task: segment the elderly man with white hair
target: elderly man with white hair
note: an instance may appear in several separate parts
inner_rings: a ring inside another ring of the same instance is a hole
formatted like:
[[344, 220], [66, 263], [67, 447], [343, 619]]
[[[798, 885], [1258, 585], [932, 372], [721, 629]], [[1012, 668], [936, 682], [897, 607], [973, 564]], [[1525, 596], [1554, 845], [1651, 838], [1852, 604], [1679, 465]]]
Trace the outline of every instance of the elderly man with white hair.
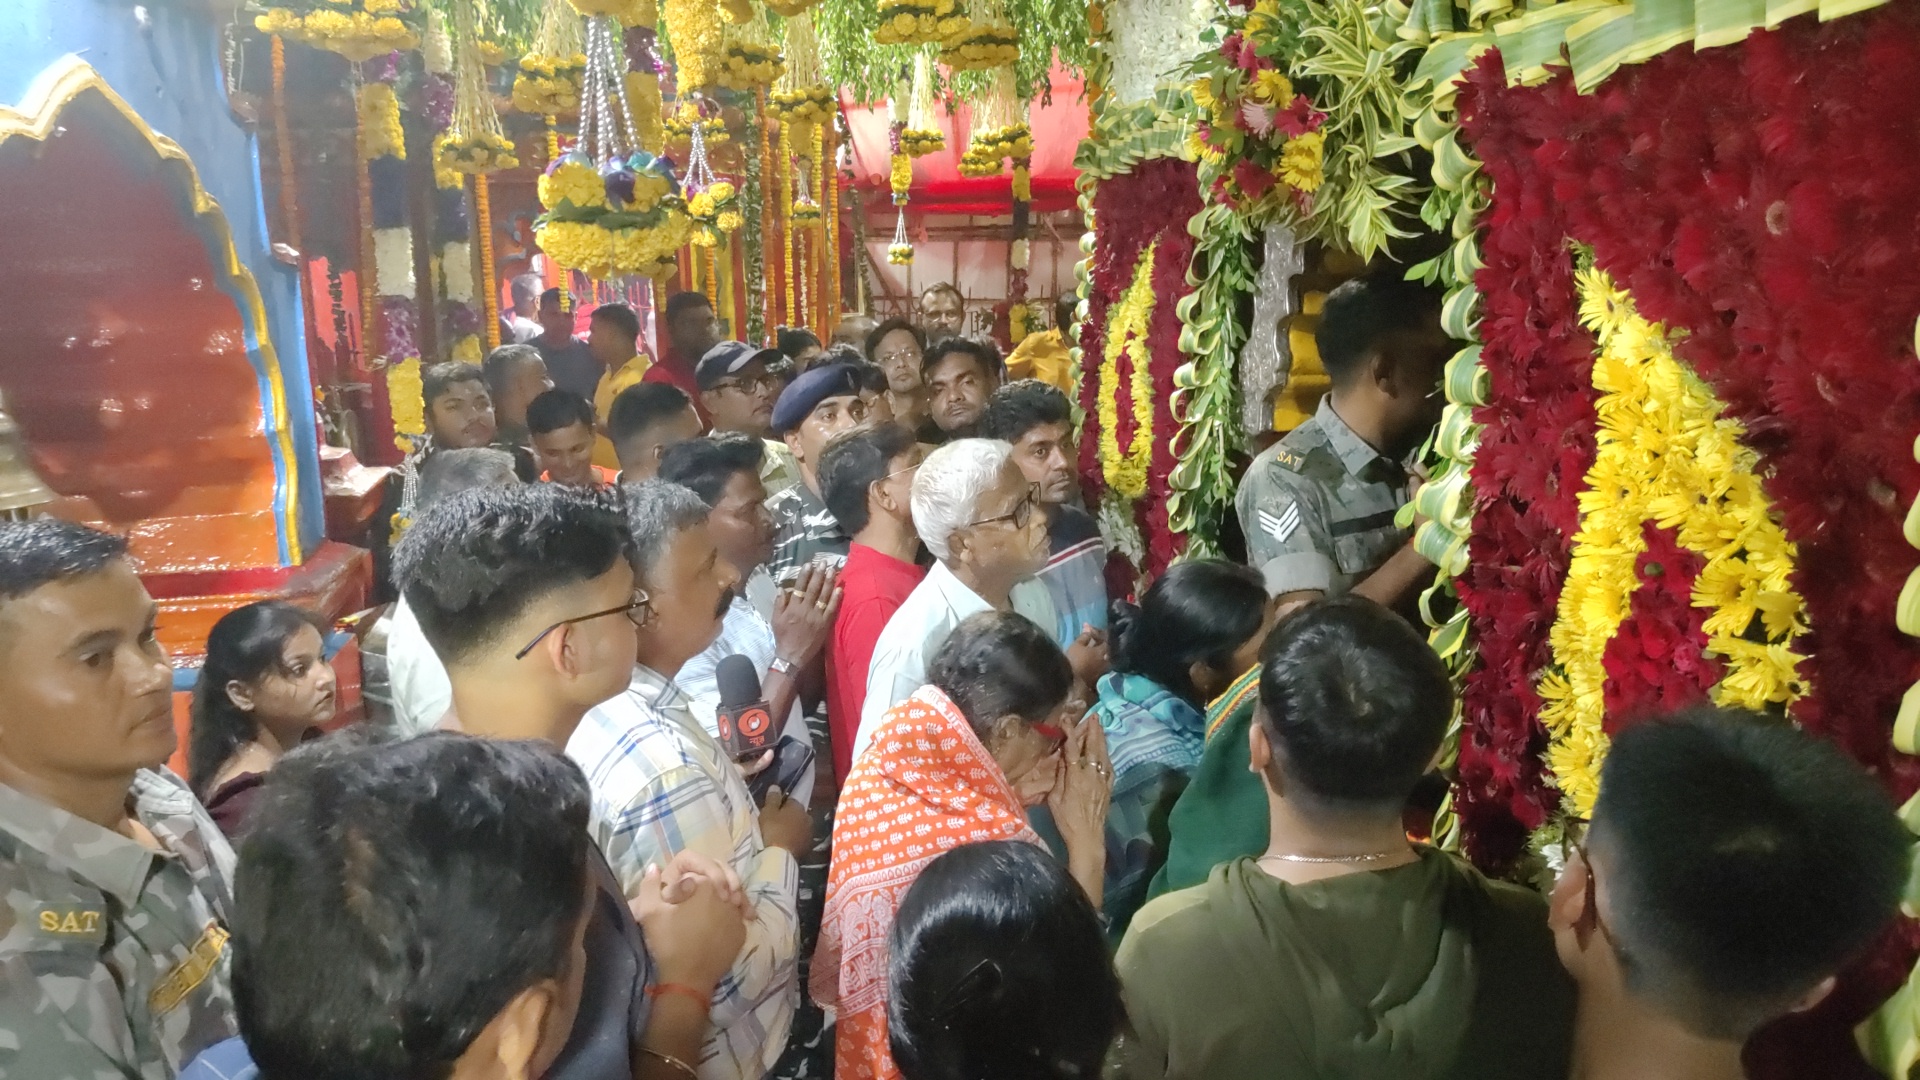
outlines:
[[1048, 559], [1047, 515], [1034, 488], [1013, 459], [1011, 445], [1001, 440], [959, 439], [932, 452], [918, 468], [910, 499], [915, 530], [937, 563], [891, 617], [876, 642], [853, 752], [856, 762], [889, 710], [926, 683], [927, 661], [965, 618], [988, 610], [1016, 611], [1046, 629], [1053, 626], [1054, 614], [1045, 587], [1032, 580]]

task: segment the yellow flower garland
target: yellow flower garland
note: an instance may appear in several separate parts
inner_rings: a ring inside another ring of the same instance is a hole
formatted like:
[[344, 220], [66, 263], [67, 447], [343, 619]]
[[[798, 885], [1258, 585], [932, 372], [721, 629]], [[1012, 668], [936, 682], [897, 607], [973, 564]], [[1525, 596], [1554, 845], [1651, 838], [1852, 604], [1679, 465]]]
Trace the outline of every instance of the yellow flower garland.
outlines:
[[1599, 769], [1610, 742], [1604, 732], [1604, 650], [1628, 615], [1640, 579], [1635, 563], [1645, 548], [1642, 527], [1647, 520], [1677, 531], [1679, 545], [1707, 560], [1693, 586], [1691, 604], [1711, 612], [1704, 622], [1708, 652], [1725, 658], [1725, 675], [1710, 695], [1720, 705], [1759, 709], [1791, 702], [1804, 692], [1792, 643], [1806, 630], [1803, 601], [1789, 583], [1797, 551], [1774, 517], [1756, 471], [1757, 455], [1743, 444], [1744, 426], [1725, 415], [1725, 406], [1673, 353], [1666, 331], [1637, 314], [1630, 297], [1596, 267], [1577, 273], [1582, 322], [1596, 333], [1600, 347], [1592, 373], [1599, 390], [1597, 452], [1579, 500], [1581, 522], [1550, 638], [1555, 663], [1540, 681], [1541, 717], [1551, 736], [1547, 755], [1571, 814], [1587, 816], [1597, 795]]
[[387, 366], [386, 372], [388, 396], [396, 447], [404, 453], [411, 452], [417, 439], [426, 435], [424, 395], [420, 359], [414, 357]]
[[[1151, 284], [1158, 241], [1143, 250], [1128, 288], [1114, 306], [1108, 322], [1099, 387], [1100, 459], [1107, 486], [1126, 498], [1137, 500], [1145, 495], [1148, 468], [1154, 443], [1154, 404], [1146, 337], [1156, 301]], [[1130, 390], [1135, 427], [1132, 439], [1124, 450], [1119, 446], [1117, 406], [1121, 359], [1130, 365]]]
[[358, 130], [361, 157], [366, 161], [389, 155], [403, 161], [406, 157], [405, 137], [401, 122], [399, 105], [392, 86], [383, 82], [373, 81], [362, 84], [358, 93]]

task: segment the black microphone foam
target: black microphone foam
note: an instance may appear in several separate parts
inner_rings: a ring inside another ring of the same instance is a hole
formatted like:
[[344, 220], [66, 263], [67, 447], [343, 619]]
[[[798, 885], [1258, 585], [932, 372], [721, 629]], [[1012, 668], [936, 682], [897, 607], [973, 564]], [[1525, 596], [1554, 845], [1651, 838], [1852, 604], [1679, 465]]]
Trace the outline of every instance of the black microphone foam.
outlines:
[[756, 667], [751, 659], [741, 654], [732, 654], [722, 658], [716, 668], [716, 679], [721, 709], [735, 709], [762, 701], [762, 687]]

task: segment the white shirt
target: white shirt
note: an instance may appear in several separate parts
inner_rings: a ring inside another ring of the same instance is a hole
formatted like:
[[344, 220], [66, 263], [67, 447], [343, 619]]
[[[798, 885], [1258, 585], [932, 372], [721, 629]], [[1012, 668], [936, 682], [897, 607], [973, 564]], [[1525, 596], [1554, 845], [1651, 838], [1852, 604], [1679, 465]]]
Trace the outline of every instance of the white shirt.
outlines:
[[[926, 684], [928, 662], [962, 621], [974, 615], [992, 610], [992, 606], [957, 578], [943, 562], [937, 562], [892, 616], [876, 640], [866, 693], [853, 749], [853, 759], [857, 762], [890, 710]], [[1015, 611], [1052, 634], [1055, 620], [1046, 586], [1030, 579], [1015, 587], [1010, 597]]]
[[[752, 601], [736, 595], [724, 620], [719, 637], [705, 651], [688, 661], [674, 677], [674, 682], [690, 699], [690, 710], [710, 734], [719, 739], [719, 731], [716, 714], [720, 700], [716, 668], [722, 658], [735, 654], [746, 655], [754, 664], [763, 688], [777, 650], [771, 625], [758, 613]], [[803, 744], [811, 745], [811, 736], [800, 701], [796, 698], [783, 729], [783, 735], [793, 737]], [[804, 805], [810, 805], [815, 773], [809, 769], [790, 794]], [[813, 747], [817, 756], [821, 752], [819, 747]]]
[[688, 698], [672, 681], [637, 664], [627, 692], [590, 710], [568, 743], [567, 753], [585, 771], [592, 792], [592, 834], [628, 896], [637, 895], [647, 865], [664, 864], [679, 851], [690, 850], [731, 866], [743, 882], [755, 913], [739, 957], [715, 990], [710, 1031], [698, 1065], [699, 1080], [761, 1080], [784, 1051], [798, 997], [797, 865], [789, 852], [763, 843], [756, 808], [742, 775], [690, 711]]
[[432, 730], [451, 708], [451, 685], [444, 666], [426, 639], [406, 601], [403, 597], [395, 606], [387, 641], [387, 660], [395, 721], [395, 735], [403, 739]]

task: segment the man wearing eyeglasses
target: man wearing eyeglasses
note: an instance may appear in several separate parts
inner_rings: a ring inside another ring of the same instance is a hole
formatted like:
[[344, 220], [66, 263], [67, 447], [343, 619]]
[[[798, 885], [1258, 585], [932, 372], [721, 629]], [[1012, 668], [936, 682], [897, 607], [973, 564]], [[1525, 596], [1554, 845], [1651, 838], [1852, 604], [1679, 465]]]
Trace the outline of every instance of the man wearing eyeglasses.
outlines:
[[966, 617], [990, 610], [1015, 611], [1052, 634], [1056, 617], [1045, 586], [1033, 579], [1049, 558], [1048, 519], [1037, 492], [1012, 457], [1012, 446], [1002, 441], [963, 438], [933, 451], [918, 468], [912, 484], [911, 507], [915, 531], [937, 562], [887, 622], [876, 641], [850, 760], [856, 762], [889, 710], [925, 685], [928, 659]]
[[695, 717], [687, 694], [670, 677], [717, 639], [741, 574], [721, 552], [709, 523], [711, 508], [683, 486], [655, 479], [625, 486], [627, 522], [634, 544], [635, 579], [646, 600], [638, 613], [634, 659], [626, 689], [590, 710], [567, 745], [568, 755], [581, 765], [594, 792], [593, 826], [597, 842], [631, 897], [641, 893], [656, 867], [691, 852], [727, 866], [745, 885], [746, 943], [711, 998], [713, 1030], [697, 1059], [700, 1080], [761, 1080], [784, 1051], [798, 1000], [798, 870], [792, 850], [811, 847], [812, 824], [805, 807], [774, 787], [759, 807], [723, 744]]
[[1242, 480], [1235, 502], [1251, 565], [1265, 576], [1270, 594], [1293, 601], [1352, 592], [1400, 608], [1433, 580], [1434, 566], [1412, 546], [1412, 530], [1396, 525], [1396, 515], [1417, 487], [1410, 459], [1438, 422], [1444, 403], [1439, 387], [1443, 366], [1455, 347], [1440, 329], [1438, 298], [1427, 289], [1391, 274], [1348, 281], [1328, 295], [1315, 336], [1332, 386], [1313, 417], [1254, 459]]
[[723, 341], [714, 345], [700, 358], [695, 371], [702, 408], [712, 420], [712, 435], [739, 433], [764, 441], [764, 449], [759, 476], [770, 497], [800, 482], [800, 471], [786, 443], [768, 438], [772, 431], [775, 403], [784, 385], [771, 366], [785, 358], [775, 349], [757, 349], [740, 341]]
[[[564, 748], [589, 709], [625, 687], [650, 601], [635, 572], [636, 545], [618, 496], [562, 484], [468, 490], [435, 504], [407, 533], [396, 552], [396, 579], [451, 681], [452, 708], [440, 727], [490, 739], [538, 739]], [[592, 868], [596, 889], [586, 928], [583, 1001], [560, 1059], [545, 1075], [551, 1080], [646, 1080], [675, 1075], [670, 1061], [698, 1061], [710, 1029], [707, 1003], [735, 961], [745, 937], [746, 896], [743, 886], [723, 861], [697, 853], [658, 861], [659, 871], [630, 888], [598, 854]]]

